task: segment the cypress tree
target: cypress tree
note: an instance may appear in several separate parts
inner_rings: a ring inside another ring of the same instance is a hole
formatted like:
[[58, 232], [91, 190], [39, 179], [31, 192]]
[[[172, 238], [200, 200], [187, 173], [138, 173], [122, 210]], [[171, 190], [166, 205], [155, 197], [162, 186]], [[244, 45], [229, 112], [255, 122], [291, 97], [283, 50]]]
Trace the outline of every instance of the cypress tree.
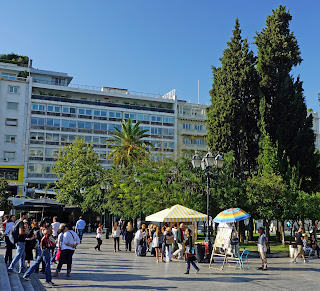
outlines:
[[312, 117], [307, 117], [307, 110], [303, 93], [302, 83], [299, 78], [295, 79], [291, 74], [292, 67], [299, 65], [302, 60], [300, 51], [296, 37], [290, 30], [289, 25], [292, 17], [285, 7], [280, 5], [271, 15], [267, 17], [266, 26], [255, 38], [255, 42], [258, 48], [257, 69], [260, 79], [260, 85], [263, 97], [266, 102], [265, 117], [266, 129], [273, 143], [278, 145], [278, 157], [280, 161], [280, 168], [282, 176], [285, 178], [288, 171], [289, 164], [298, 166], [304, 189], [311, 190], [314, 185], [318, 184], [319, 174], [317, 167], [317, 162], [318, 158], [315, 154], [315, 148], [314, 144], [315, 138], [312, 128]]
[[228, 48], [224, 50], [222, 59], [220, 57], [221, 67], [212, 67], [213, 73], [213, 84], [210, 92], [211, 98], [211, 104], [208, 109], [208, 136], [207, 138], [210, 149], [215, 152], [219, 151], [226, 152], [233, 151], [235, 156], [236, 162], [235, 174], [243, 178], [245, 173], [249, 173], [255, 168], [256, 158], [258, 154], [258, 128], [257, 124], [259, 113], [258, 82], [255, 67], [255, 59], [252, 51], [250, 51], [247, 39], [242, 40], [239, 20], [236, 19], [233, 35], [227, 44]]

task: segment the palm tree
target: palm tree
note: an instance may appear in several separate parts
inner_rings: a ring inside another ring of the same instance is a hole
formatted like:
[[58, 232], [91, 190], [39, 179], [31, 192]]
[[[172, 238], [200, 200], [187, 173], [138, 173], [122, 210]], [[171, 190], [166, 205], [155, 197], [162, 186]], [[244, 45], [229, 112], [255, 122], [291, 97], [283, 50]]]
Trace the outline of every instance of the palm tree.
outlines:
[[145, 133], [149, 130], [143, 130], [139, 128], [140, 122], [137, 122], [134, 126], [132, 123], [132, 119], [128, 119], [127, 121], [121, 121], [121, 130], [115, 127], [115, 131], [111, 134], [111, 138], [107, 140], [108, 146], [111, 145], [112, 150], [106, 159], [113, 158], [114, 165], [126, 167], [139, 161], [148, 155], [150, 151], [150, 147], [153, 148], [153, 144], [143, 139], [151, 136]]

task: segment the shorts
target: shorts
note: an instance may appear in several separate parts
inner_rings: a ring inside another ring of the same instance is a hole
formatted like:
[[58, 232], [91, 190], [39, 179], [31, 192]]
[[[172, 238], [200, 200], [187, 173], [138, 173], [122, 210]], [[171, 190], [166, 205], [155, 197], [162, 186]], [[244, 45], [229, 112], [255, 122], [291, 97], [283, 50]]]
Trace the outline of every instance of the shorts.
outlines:
[[297, 245], [298, 250], [297, 254], [303, 254], [304, 253], [303, 248], [303, 246], [301, 245]]

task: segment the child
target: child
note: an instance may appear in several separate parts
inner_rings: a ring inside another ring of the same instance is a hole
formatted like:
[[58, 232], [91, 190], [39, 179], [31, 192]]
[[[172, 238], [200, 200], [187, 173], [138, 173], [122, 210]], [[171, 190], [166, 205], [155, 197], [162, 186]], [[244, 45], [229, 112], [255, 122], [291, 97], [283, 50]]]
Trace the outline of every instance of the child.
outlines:
[[308, 252], [309, 252], [309, 259], [311, 255], [313, 250], [310, 246], [309, 248], [307, 244], [308, 240], [308, 235], [305, 234], [304, 236], [303, 243], [303, 249], [305, 253]]

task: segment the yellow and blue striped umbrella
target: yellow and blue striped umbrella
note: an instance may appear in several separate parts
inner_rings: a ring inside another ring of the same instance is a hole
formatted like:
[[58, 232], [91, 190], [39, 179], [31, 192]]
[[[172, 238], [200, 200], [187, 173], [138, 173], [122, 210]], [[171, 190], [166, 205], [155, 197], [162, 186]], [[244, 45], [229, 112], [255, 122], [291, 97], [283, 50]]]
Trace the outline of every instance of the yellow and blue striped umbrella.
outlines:
[[244, 220], [250, 217], [251, 215], [239, 208], [231, 208], [221, 212], [215, 217], [213, 221], [217, 223], [228, 223], [235, 222], [239, 221]]

